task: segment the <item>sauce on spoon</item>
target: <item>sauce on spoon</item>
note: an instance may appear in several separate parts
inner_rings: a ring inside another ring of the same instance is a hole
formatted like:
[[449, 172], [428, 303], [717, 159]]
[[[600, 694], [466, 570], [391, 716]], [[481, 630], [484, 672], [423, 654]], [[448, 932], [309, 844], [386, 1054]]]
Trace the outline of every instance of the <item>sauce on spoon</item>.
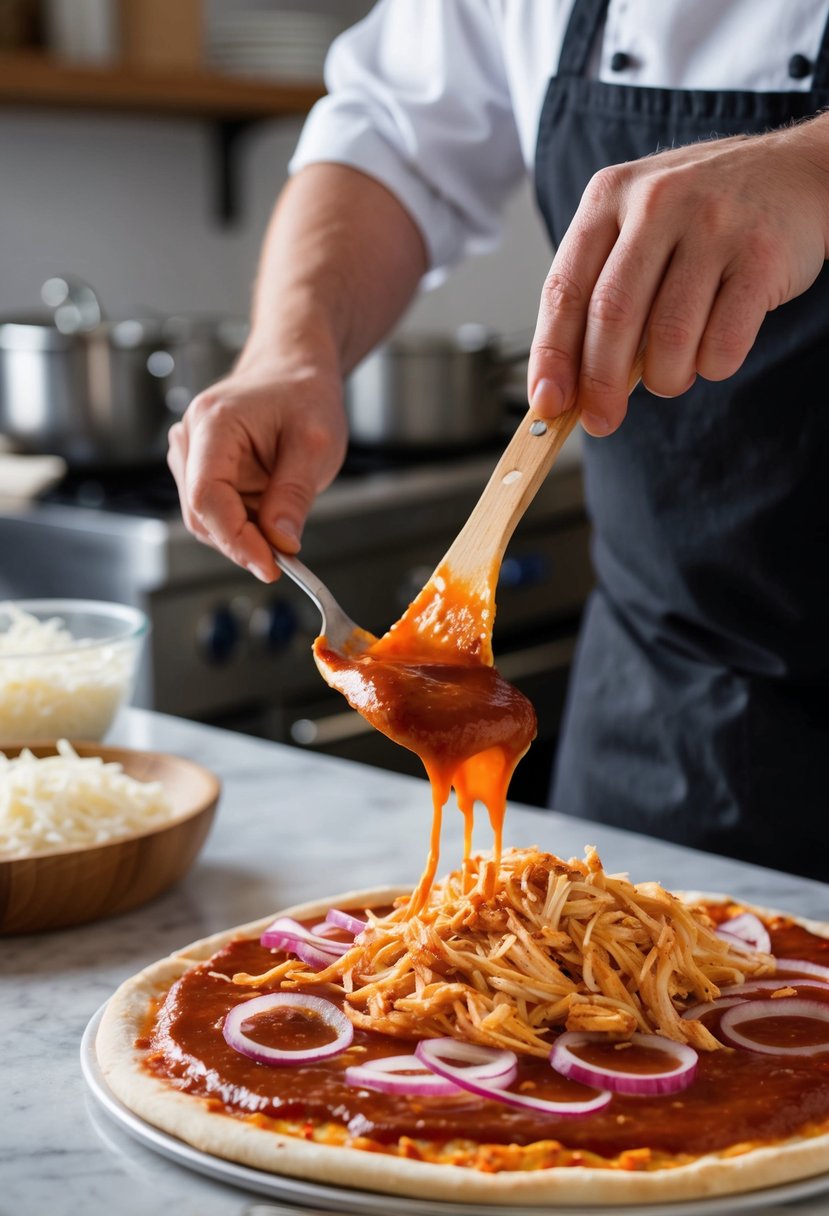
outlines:
[[502, 678], [492, 664], [491, 635], [492, 595], [478, 596], [442, 563], [401, 619], [386, 634], [358, 656], [346, 656], [328, 648], [324, 636], [317, 639], [314, 649], [316, 661], [328, 683], [343, 694], [351, 706], [389, 738], [417, 754], [424, 764], [432, 788], [433, 814], [428, 861], [408, 907], [412, 916], [424, 906], [437, 870], [443, 809], [454, 786], [464, 821], [464, 862], [467, 866], [471, 851], [474, 804], [480, 800], [487, 808], [494, 835], [495, 872], [499, 868], [507, 790], [513, 771], [536, 735], [536, 714], [525, 696]]
[[[514, 769], [536, 735], [536, 715], [528, 699], [500, 676], [493, 664], [491, 639], [495, 613], [495, 589], [506, 544], [548, 473], [579, 415], [575, 408], [550, 421], [528, 413], [519, 424], [469, 518], [428, 582], [398, 622], [384, 636], [359, 652], [341, 653], [320, 636], [313, 647], [317, 665], [326, 681], [381, 732], [421, 757], [432, 786], [433, 816], [429, 855], [425, 870], [408, 906], [408, 915], [415, 915], [427, 901], [438, 865], [442, 810], [453, 786], [465, 820], [464, 869], [468, 872], [474, 803], [479, 800], [487, 807], [494, 835], [493, 883], [500, 866], [507, 789]], [[639, 358], [631, 374], [631, 388], [642, 370]]]

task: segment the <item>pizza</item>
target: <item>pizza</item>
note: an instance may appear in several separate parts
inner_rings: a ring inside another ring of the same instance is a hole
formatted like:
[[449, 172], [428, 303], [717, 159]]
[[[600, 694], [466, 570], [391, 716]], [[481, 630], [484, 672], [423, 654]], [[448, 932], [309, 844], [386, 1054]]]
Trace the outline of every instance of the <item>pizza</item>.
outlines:
[[326, 1184], [425, 1199], [498, 1205], [621, 1205], [730, 1195], [829, 1172], [829, 926], [738, 903], [722, 895], [672, 894], [655, 883], [636, 884], [604, 870], [594, 850], [567, 862], [536, 849], [509, 849], [495, 868], [492, 855], [467, 858], [464, 866], [434, 885], [424, 906], [413, 912], [412, 892], [388, 889], [346, 893], [196, 942], [125, 982], [109, 1002], [95, 1043], [99, 1064], [112, 1092], [139, 1117], [207, 1153], [260, 1169]]

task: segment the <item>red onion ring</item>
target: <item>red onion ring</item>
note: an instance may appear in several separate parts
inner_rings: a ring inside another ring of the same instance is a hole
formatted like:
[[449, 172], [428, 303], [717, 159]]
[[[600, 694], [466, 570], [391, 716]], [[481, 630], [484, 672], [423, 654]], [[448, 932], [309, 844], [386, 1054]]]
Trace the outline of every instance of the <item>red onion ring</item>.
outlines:
[[[259, 996], [234, 1006], [226, 1016], [223, 1025], [223, 1035], [229, 1047], [261, 1064], [273, 1065], [293, 1064], [323, 1059], [343, 1051], [353, 1040], [353, 1026], [344, 1013], [331, 1002], [324, 998], [296, 993], [279, 992]], [[273, 1009], [287, 1006], [302, 1009], [324, 1022], [336, 1034], [332, 1040], [317, 1047], [294, 1050], [277, 1048], [257, 1043], [244, 1032], [243, 1025], [248, 1020]]]
[[417, 1044], [415, 1055], [438, 1075], [454, 1082], [460, 1087], [478, 1096], [499, 1101], [511, 1106], [560, 1117], [576, 1117], [595, 1113], [608, 1105], [612, 1097], [611, 1092], [603, 1091], [583, 1102], [552, 1101], [499, 1088], [491, 1081], [487, 1082], [470, 1077], [468, 1069], [455, 1067], [444, 1058], [470, 1060], [473, 1052], [488, 1054], [480, 1056], [481, 1062], [487, 1058], [494, 1061], [498, 1056], [507, 1057], [513, 1054], [466, 1043], [450, 1038], [425, 1039]]
[[330, 923], [349, 932], [353, 933], [355, 937], [368, 927], [368, 922], [345, 911], [338, 909], [331, 909], [327, 912], [325, 920]]
[[675, 1093], [687, 1088], [694, 1079], [698, 1064], [698, 1053], [686, 1044], [676, 1042], [662, 1035], [634, 1033], [629, 1041], [633, 1044], [656, 1050], [677, 1058], [676, 1065], [663, 1071], [652, 1073], [631, 1072], [588, 1063], [574, 1053], [573, 1048], [586, 1043], [607, 1042], [606, 1036], [589, 1032], [565, 1032], [556, 1039], [550, 1054], [551, 1066], [566, 1077], [584, 1084], [626, 1094], [649, 1095]]
[[811, 979], [807, 977], [797, 977], [791, 976], [787, 978], [769, 977], [755, 980], [748, 979], [743, 983], [724, 986], [720, 991], [720, 996], [729, 996], [756, 991], [775, 991], [787, 988], [806, 988], [829, 991], [829, 982], [818, 979]]
[[735, 939], [755, 952], [771, 953], [771, 940], [767, 929], [760, 919], [753, 913], [745, 912], [729, 919], [719, 925], [716, 931], [717, 936], [731, 940]]
[[775, 958], [777, 973], [783, 972], [788, 975], [800, 973], [807, 975], [813, 975], [829, 983], [829, 966], [824, 966], [810, 961], [790, 958]]
[[[296, 921], [287, 917], [279, 917], [260, 935], [260, 944], [266, 947], [295, 953], [311, 966], [322, 970], [350, 949], [350, 943], [340, 942], [314, 934]], [[300, 945], [304, 948], [301, 952], [296, 948]]]
[[[453, 1097], [466, 1092], [462, 1087], [447, 1079], [439, 1076], [415, 1054], [375, 1059], [346, 1069], [345, 1078], [347, 1083], [380, 1092], [418, 1096]], [[516, 1059], [513, 1053], [505, 1052], [491, 1060], [464, 1068], [464, 1075], [486, 1082], [496, 1088], [505, 1088], [514, 1081], [516, 1073]], [[417, 1069], [420, 1075], [410, 1075]]]
[[829, 1053], [829, 1029], [827, 1029], [827, 1041], [822, 1044], [796, 1046], [774, 1045], [760, 1043], [743, 1034], [738, 1027], [745, 1022], [771, 1017], [803, 1017], [825, 1022], [829, 1027], [829, 1004], [796, 997], [739, 1002], [724, 1013], [719, 1025], [724, 1036], [733, 1044], [758, 1053], [774, 1055], [805, 1056]]
[[[348, 1067], [345, 1071], [345, 1081], [353, 1086], [386, 1093], [428, 1097], [450, 1097], [464, 1091], [452, 1082], [438, 1076], [413, 1054], [378, 1059], [362, 1064]], [[414, 1070], [419, 1070], [417, 1074], [412, 1076]]]
[[339, 931], [338, 927], [326, 921], [322, 921], [312, 926], [310, 931], [315, 935], [330, 939], [342, 944], [342, 939], [336, 936]]
[[331, 953], [301, 939], [296, 939], [293, 944], [284, 946], [285, 951], [293, 953], [315, 971], [323, 971], [338, 961], [341, 955]]
[[798, 995], [801, 989], [817, 990], [829, 992], [829, 983], [821, 980], [804, 977], [791, 977], [787, 978], [768, 978], [753, 980], [747, 980], [743, 983], [724, 986], [720, 991], [720, 997], [713, 1001], [697, 1004], [686, 1010], [681, 1015], [684, 1020], [696, 1019], [715, 1009], [723, 1009], [740, 1002], [753, 999], [751, 994], [758, 992], [775, 991], [789, 987], [797, 989]]
[[682, 1012], [681, 1017], [685, 1020], [696, 1020], [708, 1013], [716, 1009], [724, 1009], [740, 1003], [750, 998], [746, 998], [735, 996], [730, 997], [721, 997], [709, 1002], [705, 1002], [699, 1003]]

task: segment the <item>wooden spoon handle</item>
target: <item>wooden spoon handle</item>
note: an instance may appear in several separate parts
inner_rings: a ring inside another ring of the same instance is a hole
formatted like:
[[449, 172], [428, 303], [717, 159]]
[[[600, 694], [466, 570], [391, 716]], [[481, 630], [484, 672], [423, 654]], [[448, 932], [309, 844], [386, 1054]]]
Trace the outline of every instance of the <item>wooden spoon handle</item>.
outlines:
[[[441, 563], [451, 568], [452, 574], [475, 590], [482, 590], [500, 566], [505, 550], [518, 522], [526, 511], [542, 483], [550, 471], [565, 441], [577, 422], [580, 411], [575, 407], [554, 419], [541, 419], [530, 410], [523, 418], [507, 446], [479, 500]], [[644, 356], [639, 353], [630, 374], [628, 392], [632, 391], [641, 377]]]

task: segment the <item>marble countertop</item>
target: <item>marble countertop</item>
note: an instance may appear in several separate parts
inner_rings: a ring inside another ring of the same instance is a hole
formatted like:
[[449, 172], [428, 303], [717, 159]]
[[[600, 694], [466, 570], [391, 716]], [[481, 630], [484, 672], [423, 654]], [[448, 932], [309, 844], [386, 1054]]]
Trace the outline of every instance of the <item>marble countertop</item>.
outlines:
[[[4, 1045], [0, 1103], [0, 1216], [143, 1216], [161, 1211], [202, 1216], [242, 1216], [277, 1209], [254, 1195], [194, 1174], [134, 1141], [106, 1115], [88, 1093], [79, 1068], [79, 1046], [86, 1024], [119, 983], [148, 963], [197, 938], [270, 913], [295, 902], [354, 888], [415, 881], [425, 858], [430, 799], [424, 782], [143, 711], [124, 712], [107, 742], [177, 753], [208, 766], [222, 778], [223, 792], [216, 821], [204, 851], [186, 879], [154, 903], [114, 919], [57, 933], [0, 939], [0, 1041]], [[668, 887], [728, 892], [737, 897], [829, 921], [829, 886], [676, 847], [628, 833], [515, 806], [508, 813], [506, 839], [512, 845], [538, 844], [566, 857], [581, 853], [586, 842], [596, 844], [609, 871], [628, 871], [634, 881], [657, 878]], [[447, 810], [441, 869], [453, 867], [461, 855], [461, 815]], [[778, 1212], [814, 1216], [829, 1211], [829, 1197], [775, 1208]], [[476, 847], [490, 847], [484, 818], [477, 826]]]

